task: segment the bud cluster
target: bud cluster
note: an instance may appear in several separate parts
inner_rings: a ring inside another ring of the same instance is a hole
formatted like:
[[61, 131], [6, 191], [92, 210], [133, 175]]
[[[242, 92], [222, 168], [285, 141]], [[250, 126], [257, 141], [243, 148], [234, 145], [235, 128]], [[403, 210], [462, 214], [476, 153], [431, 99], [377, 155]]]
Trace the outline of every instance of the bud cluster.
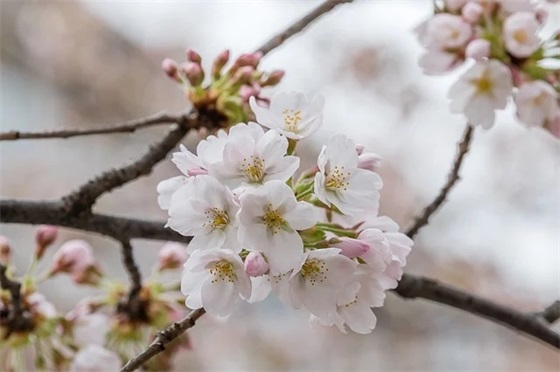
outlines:
[[186, 53], [187, 62], [180, 64], [171, 59], [165, 59], [162, 63], [162, 68], [169, 77], [179, 83], [187, 98], [200, 113], [213, 117], [220, 116], [229, 125], [242, 121], [246, 121], [249, 117], [250, 112], [248, 102], [251, 97], [265, 103], [269, 101], [260, 95], [262, 88], [274, 86], [280, 82], [284, 75], [284, 71], [276, 70], [269, 73], [259, 70], [259, 63], [263, 53], [258, 52], [243, 54], [233, 61], [231, 65], [226, 68], [230, 58], [230, 52], [226, 50], [220, 53], [213, 62], [210, 71], [205, 71], [202, 65], [202, 59], [200, 55], [190, 48]]
[[471, 124], [489, 128], [493, 126], [496, 110], [505, 108], [509, 99], [513, 96], [519, 121], [528, 127], [542, 127], [560, 139], [560, 69], [560, 40], [558, 27], [548, 39], [541, 38], [541, 32], [547, 18], [547, 11], [532, 0], [446, 0], [436, 3], [434, 16], [420, 25], [417, 30], [419, 38], [426, 50], [420, 59], [420, 65], [427, 74], [441, 74], [455, 69], [466, 61], [474, 63], [453, 86], [449, 93], [452, 112], [465, 114]]

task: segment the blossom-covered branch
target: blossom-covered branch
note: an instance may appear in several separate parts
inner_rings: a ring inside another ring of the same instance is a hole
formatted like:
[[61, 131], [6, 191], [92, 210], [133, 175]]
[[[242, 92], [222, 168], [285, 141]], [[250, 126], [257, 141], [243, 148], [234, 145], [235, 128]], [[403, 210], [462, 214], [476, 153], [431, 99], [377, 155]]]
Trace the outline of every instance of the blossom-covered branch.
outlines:
[[121, 369], [122, 372], [126, 372], [133, 371], [139, 368], [152, 358], [165, 350], [165, 346], [177, 338], [187, 330], [193, 327], [198, 319], [205, 314], [205, 310], [201, 308], [201, 309], [194, 310], [181, 320], [172, 324], [168, 327], [158, 332], [153, 342], [140, 354], [126, 363]]
[[424, 209], [421, 215], [417, 218], [412, 226], [407, 230], [406, 235], [412, 238], [418, 233], [421, 228], [428, 224], [430, 218], [445, 201], [450, 191], [459, 180], [459, 172], [464, 159], [469, 149], [473, 133], [473, 128], [470, 124], [466, 126], [461, 142], [458, 145], [456, 156], [446, 182], [439, 192], [435, 199], [428, 205]]
[[174, 123], [179, 124], [183, 120], [183, 116], [171, 115], [164, 113], [159, 113], [148, 117], [113, 125], [95, 128], [75, 129], [61, 129], [48, 131], [34, 132], [23, 132], [14, 130], [0, 133], [0, 141], [8, 141], [22, 139], [47, 139], [60, 138], [64, 139], [72, 137], [102, 134], [125, 133], [131, 133], [143, 128], [159, 125], [173, 124]]
[[264, 55], [268, 54], [271, 51], [285, 42], [289, 38], [302, 31], [314, 21], [340, 4], [349, 3], [354, 0], [327, 0], [302, 18], [291, 25], [285, 30], [272, 38], [256, 50]]

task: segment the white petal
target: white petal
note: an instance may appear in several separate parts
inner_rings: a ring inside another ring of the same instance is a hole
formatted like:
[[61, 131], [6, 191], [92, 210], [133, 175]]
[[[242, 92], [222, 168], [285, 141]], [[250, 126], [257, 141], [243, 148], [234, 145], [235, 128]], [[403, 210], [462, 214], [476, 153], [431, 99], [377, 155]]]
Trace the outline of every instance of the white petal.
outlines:
[[211, 280], [207, 280], [202, 287], [202, 301], [204, 308], [208, 313], [220, 316], [225, 316], [231, 313], [235, 304], [236, 304], [239, 299], [239, 294], [234, 283], [227, 281], [219, 280], [213, 284]]
[[297, 207], [293, 210], [285, 214], [284, 219], [289, 223], [290, 227], [296, 230], [303, 230], [308, 229], [316, 225], [319, 219], [319, 214], [314, 206], [306, 202], [298, 202]]

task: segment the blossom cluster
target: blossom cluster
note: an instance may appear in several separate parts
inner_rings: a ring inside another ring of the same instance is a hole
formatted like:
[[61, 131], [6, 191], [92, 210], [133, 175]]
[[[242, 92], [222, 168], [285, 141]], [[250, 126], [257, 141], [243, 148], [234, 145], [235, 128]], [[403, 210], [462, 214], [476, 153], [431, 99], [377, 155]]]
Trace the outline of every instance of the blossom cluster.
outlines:
[[[161, 248], [151, 276], [143, 283], [139, 296], [142, 311], [136, 315], [125, 308], [129, 293], [125, 285], [106, 277], [88, 242], [79, 239], [66, 241], [53, 254], [47, 269], [43, 272], [38, 272], [38, 264], [44, 259], [47, 248], [53, 245], [58, 235], [58, 228], [51, 226], [40, 226], [35, 235], [36, 244], [32, 261], [24, 276], [18, 278], [15, 274], [18, 270], [12, 262], [10, 242], [0, 235], [0, 264], [6, 266], [6, 275], [21, 283], [20, 305], [16, 307], [10, 291], [4, 287], [0, 294], [0, 370], [32, 370], [25, 360], [32, 354], [35, 367], [40, 370], [98, 371], [118, 372], [124, 362], [138, 354], [138, 346], [150, 342], [158, 330], [185, 315], [185, 309], [180, 305], [182, 296], [178, 290], [179, 284], [166, 284], [160, 276], [165, 271], [180, 268], [187, 256], [185, 246], [177, 243], [167, 243]], [[45, 281], [62, 274], [67, 274], [76, 285], [98, 288], [97, 295], [86, 297], [67, 313], [60, 312], [40, 291], [40, 285]], [[169, 369], [171, 358], [180, 348], [190, 347], [188, 336], [184, 334], [164, 352], [145, 365], [144, 369]]]
[[282, 79], [285, 73], [280, 70], [275, 70], [269, 73], [259, 70], [259, 64], [263, 53], [257, 52], [240, 55], [227, 69], [225, 68], [230, 58], [230, 52], [226, 50], [220, 53], [213, 62], [210, 70], [207, 74], [202, 66], [202, 58], [196, 51], [189, 49], [186, 54], [187, 61], [179, 65], [176, 61], [168, 58], [162, 62], [162, 68], [169, 77], [178, 83], [185, 94], [187, 99], [201, 115], [206, 115], [211, 121], [223, 120], [227, 126], [242, 121], [246, 121], [250, 112], [248, 101], [253, 96], [259, 101], [268, 102], [267, 98], [261, 95], [262, 88], [276, 86]]
[[365, 151], [351, 139], [341, 134], [335, 135], [322, 148], [314, 168], [299, 172], [300, 161], [296, 151], [298, 142], [314, 133], [322, 125], [324, 100], [318, 96], [310, 98], [300, 93], [279, 92], [271, 98], [269, 106], [260, 105], [254, 97], [249, 102], [258, 122], [240, 123], [226, 131], [220, 130], [199, 143], [195, 155], [183, 146], [171, 159], [183, 174], [163, 181], [158, 186], [158, 203], [170, 215], [166, 226], [186, 236], [193, 236], [188, 248], [189, 257], [184, 266], [181, 288], [190, 309], [204, 308], [208, 313], [218, 316], [227, 316], [239, 301], [259, 302], [274, 292], [284, 304], [297, 309], [306, 309], [312, 320], [328, 326], [336, 325], [343, 331], [350, 329], [359, 333], [370, 333], [376, 325], [376, 318], [371, 308], [383, 305], [386, 290], [397, 286], [413, 242], [399, 231], [398, 225], [388, 217], [377, 216], [382, 182], [377, 172], [380, 165], [380, 156]]
[[417, 28], [419, 39], [427, 49], [420, 59], [420, 65], [426, 74], [441, 74], [452, 70], [466, 62], [472, 65], [451, 88], [448, 95], [451, 100], [451, 112], [464, 114], [471, 124], [489, 128], [494, 124], [496, 110], [504, 109], [512, 96], [515, 104], [518, 120], [528, 127], [542, 127], [560, 139], [560, 73], [560, 39], [558, 30], [548, 39], [542, 38], [540, 34], [547, 17], [547, 11], [532, 0], [446, 0], [436, 5], [435, 15]]

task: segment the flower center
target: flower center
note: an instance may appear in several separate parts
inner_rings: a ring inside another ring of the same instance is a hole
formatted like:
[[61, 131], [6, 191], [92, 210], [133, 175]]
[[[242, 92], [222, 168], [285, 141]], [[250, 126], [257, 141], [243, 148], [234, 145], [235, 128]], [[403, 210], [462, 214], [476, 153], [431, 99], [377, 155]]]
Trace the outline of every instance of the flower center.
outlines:
[[478, 79], [474, 80], [473, 83], [477, 91], [477, 93], [487, 94], [491, 92], [492, 91], [493, 83], [491, 79], [488, 76], [484, 75]]
[[328, 268], [324, 267], [326, 266], [324, 261], [321, 261], [314, 259], [305, 262], [302, 267], [300, 273], [303, 278], [311, 283], [311, 285], [315, 285], [317, 282], [322, 284], [327, 277], [326, 272], [328, 272]]
[[292, 132], [297, 133], [298, 131], [298, 127], [301, 120], [301, 110], [285, 109], [282, 112], [283, 117], [286, 130]]
[[234, 271], [232, 263], [225, 260], [221, 260], [214, 264], [214, 266], [208, 271], [215, 277], [212, 279], [212, 283], [216, 283], [219, 281], [226, 281], [232, 283], [236, 280], [236, 275]]
[[523, 44], [527, 42], [528, 40], [528, 36], [525, 30], [519, 29], [520, 30], [516, 30], [513, 34], [513, 37], [518, 43]]
[[343, 189], [345, 192], [350, 183], [346, 181], [348, 176], [350, 176], [350, 172], [344, 173], [344, 166], [340, 167], [336, 166], [331, 171], [326, 178], [325, 183], [325, 187], [329, 189]]
[[265, 163], [263, 159], [262, 159], [257, 156], [251, 156], [251, 159], [244, 158], [241, 167], [243, 172], [248, 179], [252, 182], [261, 182], [264, 175], [264, 167]]
[[205, 214], [208, 220], [207, 222], [203, 223], [203, 227], [209, 226], [212, 228], [223, 229], [228, 225], [229, 221], [229, 217], [226, 211], [214, 207], [214, 208], [207, 210]]
[[268, 205], [267, 210], [265, 214], [262, 218], [263, 223], [271, 230], [273, 234], [276, 234], [282, 227], [286, 226], [286, 221], [282, 217], [278, 210], [273, 209], [271, 205]]

